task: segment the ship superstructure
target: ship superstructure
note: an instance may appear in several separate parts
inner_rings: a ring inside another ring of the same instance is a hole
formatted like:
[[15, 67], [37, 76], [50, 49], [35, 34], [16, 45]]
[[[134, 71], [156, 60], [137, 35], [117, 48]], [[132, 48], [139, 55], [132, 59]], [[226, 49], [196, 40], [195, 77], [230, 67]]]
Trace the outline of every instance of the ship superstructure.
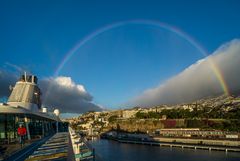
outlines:
[[27, 75], [25, 74], [21, 76], [19, 80], [16, 84], [12, 91], [12, 92], [8, 100], [7, 104], [17, 107], [17, 106], [25, 108], [31, 111], [33, 111], [37, 112], [40, 110], [41, 106], [41, 102], [40, 98], [41, 92], [37, 85], [37, 77], [32, 75]]
[[9, 142], [16, 140], [18, 138], [17, 133], [17, 129], [19, 124], [23, 124], [27, 129], [27, 137], [29, 140], [35, 138], [41, 138], [45, 136], [56, 132], [62, 129], [62, 125], [59, 115], [49, 112], [48, 113], [46, 108], [41, 108], [41, 91], [37, 84], [37, 77], [33, 75], [27, 75], [26, 73], [20, 77], [20, 78], [16, 83], [12, 90], [7, 103], [1, 103], [0, 108], [0, 142], [4, 142], [7, 140]]

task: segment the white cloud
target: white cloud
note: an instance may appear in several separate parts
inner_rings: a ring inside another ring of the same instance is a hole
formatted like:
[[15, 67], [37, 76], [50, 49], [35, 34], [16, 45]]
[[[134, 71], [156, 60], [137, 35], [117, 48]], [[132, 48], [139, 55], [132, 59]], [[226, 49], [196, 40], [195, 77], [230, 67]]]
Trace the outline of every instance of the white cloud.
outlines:
[[86, 92], [84, 86], [82, 85], [76, 85], [75, 82], [74, 83], [70, 77], [66, 77], [60, 76], [61, 77], [57, 77], [55, 80], [58, 84], [69, 88], [76, 88], [80, 91], [78, 92]]
[[239, 67], [240, 59], [240, 40], [236, 39], [230, 42], [223, 45], [212, 54], [204, 59], [198, 61], [194, 64], [190, 66], [182, 72], [160, 85], [155, 88], [149, 89], [145, 91], [140, 95], [128, 102], [130, 105], [141, 106], [149, 106], [161, 104], [173, 104], [193, 101], [202, 98], [216, 95], [223, 94], [223, 89], [219, 80], [216, 75], [215, 67], [219, 70], [225, 81], [231, 93], [238, 93], [240, 90], [240, 82], [239, 84], [240, 76], [240, 65]]
[[61, 76], [54, 79], [55, 78], [48, 78], [40, 81], [40, 88], [42, 89], [43, 97], [43, 104], [47, 106], [50, 106], [55, 108], [59, 108], [62, 112], [67, 113], [65, 112], [72, 113], [81, 113], [94, 110], [95, 111], [100, 111], [101, 109], [100, 107], [92, 102], [93, 101], [93, 97], [86, 91], [83, 85], [77, 84], [69, 77], [65, 77]]

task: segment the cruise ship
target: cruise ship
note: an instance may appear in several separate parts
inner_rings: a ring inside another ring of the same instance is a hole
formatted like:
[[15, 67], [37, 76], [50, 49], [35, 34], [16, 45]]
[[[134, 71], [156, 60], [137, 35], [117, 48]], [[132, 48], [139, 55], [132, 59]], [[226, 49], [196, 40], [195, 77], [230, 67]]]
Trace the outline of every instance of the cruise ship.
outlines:
[[[7, 102], [0, 104], [0, 160], [12, 161], [13, 160], [18, 161], [27, 160], [25, 161], [42, 160], [86, 160], [90, 161], [95, 160], [95, 154], [93, 149], [87, 143], [81, 136], [68, 126], [68, 122], [62, 122], [59, 116], [60, 112], [57, 108], [52, 112], [48, 111], [46, 107], [42, 107], [41, 98], [41, 91], [37, 84], [38, 78], [33, 75], [29, 75], [25, 74], [21, 76], [12, 89], [11, 93]], [[28, 141], [28, 145], [26, 145], [22, 148], [20, 148], [19, 137], [17, 133], [19, 125], [26, 127], [26, 133], [25, 137]], [[8, 149], [13, 149], [10, 153]], [[5, 154], [7, 150], [9, 154]]]
[[62, 123], [59, 117], [59, 111], [60, 110], [56, 109], [52, 112], [48, 112], [47, 107], [42, 107], [41, 98], [41, 91], [37, 84], [38, 80], [36, 76], [32, 75], [28, 75], [26, 74], [22, 75], [11, 90], [11, 93], [6, 103], [0, 103], [0, 139], [1, 143], [7, 143], [16, 141], [18, 137], [17, 133], [17, 129], [19, 126], [21, 124], [26, 127], [27, 133], [27, 139], [29, 140], [37, 138], [42, 138], [51, 134], [55, 133], [59, 131], [67, 131], [67, 124]]

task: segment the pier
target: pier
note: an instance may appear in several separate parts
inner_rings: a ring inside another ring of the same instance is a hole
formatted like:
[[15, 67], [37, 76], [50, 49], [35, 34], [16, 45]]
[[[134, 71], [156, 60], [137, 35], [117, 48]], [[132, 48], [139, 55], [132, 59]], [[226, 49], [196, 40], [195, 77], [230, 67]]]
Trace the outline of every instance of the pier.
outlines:
[[176, 143], [166, 143], [158, 142], [144, 141], [140, 141], [124, 140], [119, 139], [115, 140], [118, 141], [120, 143], [137, 144], [147, 145], [154, 146], [161, 146], [172, 147], [170, 148], [174, 147], [183, 148], [181, 149], [188, 148], [193, 149], [197, 150], [195, 149], [209, 150], [209, 151], [213, 150], [229, 152], [240, 152], [240, 148], [234, 147], [228, 147], [222, 146], [224, 147], [219, 146], [215, 146], [201, 145], [182, 144]]

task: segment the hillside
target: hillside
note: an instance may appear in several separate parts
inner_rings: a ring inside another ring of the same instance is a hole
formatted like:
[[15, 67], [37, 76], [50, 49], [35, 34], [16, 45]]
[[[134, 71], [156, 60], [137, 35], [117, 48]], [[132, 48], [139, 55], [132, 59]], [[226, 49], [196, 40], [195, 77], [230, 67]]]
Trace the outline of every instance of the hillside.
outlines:
[[118, 130], [133, 132], [154, 133], [156, 130], [164, 128], [195, 128], [216, 130], [233, 131], [239, 131], [240, 123], [240, 98], [238, 97], [222, 95], [218, 97], [203, 99], [190, 103], [180, 104], [171, 106], [163, 105], [156, 106], [147, 108], [135, 107], [130, 109], [109, 111], [99, 112], [89, 112], [75, 119], [69, 120], [76, 129], [88, 131], [90, 128], [94, 132], [99, 133], [113, 129]]

